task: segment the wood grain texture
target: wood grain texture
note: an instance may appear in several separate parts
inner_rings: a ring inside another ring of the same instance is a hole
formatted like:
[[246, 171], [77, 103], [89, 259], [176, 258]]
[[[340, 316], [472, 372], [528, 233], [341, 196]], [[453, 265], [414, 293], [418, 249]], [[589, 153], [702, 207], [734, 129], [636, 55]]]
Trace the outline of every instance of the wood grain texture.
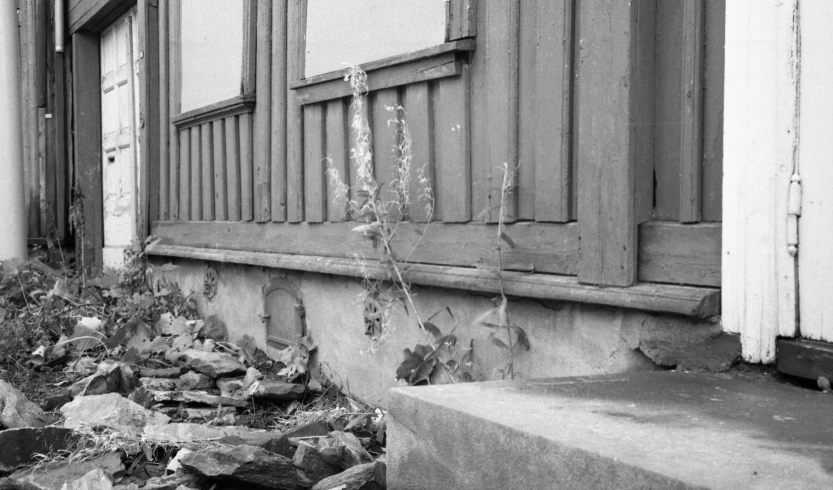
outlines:
[[[181, 21], [180, 10], [178, 2], [168, 2], [169, 49], [168, 53], [169, 61], [169, 117], [179, 114], [181, 109], [180, 85], [181, 81], [181, 44], [178, 36], [173, 34], [181, 31]], [[183, 207], [183, 196], [181, 192], [183, 188], [183, 171], [188, 167], [187, 160], [182, 159], [183, 150], [181, 146], [182, 140], [180, 131], [168, 122], [170, 147], [170, 207], [170, 219], [186, 220], [190, 212]]]
[[398, 177], [398, 128], [396, 107], [400, 106], [398, 93], [396, 89], [386, 89], [370, 94], [371, 108], [371, 128], [373, 151], [374, 176], [381, 189], [379, 197], [386, 202], [398, 199], [396, 192], [392, 187], [393, 181]]
[[[326, 110], [326, 126], [325, 131], [327, 164], [337, 170], [340, 181], [349, 180], [350, 172], [349, 165], [350, 159], [348, 137], [349, 128], [348, 124], [346, 99], [331, 101], [325, 104]], [[331, 222], [338, 222], [347, 220], [347, 203], [345, 199], [336, 200], [335, 186], [329, 175], [325, 175], [327, 220]]]
[[306, 222], [313, 223], [319, 223], [326, 221], [327, 201], [327, 188], [325, 176], [326, 148], [326, 119], [324, 106], [320, 105], [304, 106], [304, 165], [305, 169], [304, 178], [305, 213]]
[[654, 32], [653, 0], [639, 0], [628, 4], [611, 0], [583, 0], [580, 5], [578, 15], [582, 52], [579, 62], [579, 118], [579, 142], [578, 208], [581, 241], [579, 279], [583, 283], [616, 286], [630, 286], [636, 281], [637, 263], [636, 179], [640, 165], [650, 165], [639, 152], [638, 131], [651, 130], [652, 114], [645, 114], [644, 107], [648, 102], [642, 98], [641, 88], [654, 75], [637, 61], [650, 59], [640, 31]]
[[[288, 91], [287, 102], [287, 222], [300, 222], [304, 220], [304, 197], [303, 193], [304, 179], [303, 154], [304, 150], [303, 131], [304, 125], [302, 108], [298, 102], [294, 91]], [[302, 78], [304, 69], [306, 6], [306, 0], [288, 0], [287, 51], [288, 55], [287, 68], [287, 85]]]
[[723, 124], [725, 57], [725, 38], [726, 0], [707, 0], [706, 5], [705, 24], [704, 87], [703, 132], [702, 217], [703, 221], [718, 222], [722, 220], [723, 147]]
[[240, 144], [240, 136], [238, 126], [238, 116], [231, 116], [224, 119], [225, 146], [226, 153], [225, 160], [228, 210], [227, 217], [229, 221], [237, 221], [241, 220], [240, 167], [241, 163]]
[[705, 0], [685, 0], [683, 4], [682, 55], [682, 88], [680, 92], [682, 113], [680, 163], [680, 222], [686, 223], [700, 222], [702, 205], [703, 117], [703, 45], [705, 34], [704, 12]]
[[777, 348], [776, 369], [782, 373], [814, 381], [823, 376], [829, 379], [833, 370], [833, 345], [829, 343], [816, 341], [804, 340], [779, 339], [776, 343]]
[[213, 201], [214, 199], [214, 219], [221, 221], [228, 220], [227, 166], [226, 161], [226, 135], [225, 131], [224, 120], [218, 120], [211, 123], [212, 133], [213, 168], [214, 190]]
[[[271, 224], [267, 226], [250, 223], [194, 222], [190, 223], [158, 222], [153, 233], [162, 239], [161, 243], [232, 250], [247, 250], [274, 253], [288, 253], [314, 255], [325, 257], [353, 257], [356, 252], [370, 260], [379, 256], [362, 234], [351, 231], [355, 222], [311, 224]], [[552, 224], [515, 223], [507, 226], [507, 232], [515, 243], [515, 247], [504, 252], [503, 263], [506, 269], [527, 272], [542, 272], [571, 275], [576, 273], [577, 227], [574, 223]], [[437, 224], [428, 227], [410, 258], [410, 263], [427, 263], [481, 268], [487, 270], [496, 266], [497, 260], [494, 245], [496, 225], [468, 224]], [[406, 257], [420, 237], [415, 230], [422, 230], [425, 225], [403, 223], [400, 227], [393, 245], [396, 256]]]
[[190, 220], [195, 221], [199, 221], [203, 219], [202, 208], [203, 199], [202, 188], [202, 175], [201, 138], [202, 126], [195, 126], [190, 129], [190, 143], [191, 147], [190, 152], [190, 175], [191, 179], [190, 196]]
[[53, 75], [54, 79], [54, 111], [53, 115], [55, 132], [54, 147], [56, 176], [56, 233], [59, 240], [68, 239], [68, 229], [69, 183], [67, 178], [69, 169], [69, 156], [67, 144], [67, 131], [69, 127], [69, 120], [66, 101], [69, 94], [65, 78], [65, 54], [55, 54], [54, 59]]
[[435, 217], [447, 223], [467, 223], [472, 217], [472, 175], [471, 100], [470, 96], [471, 72], [468, 64], [464, 64], [460, 78], [439, 80], [433, 93], [435, 100], [433, 107], [436, 157], [434, 178]]
[[[158, 2], [150, 0], [139, 0], [137, 12], [138, 26], [139, 72], [138, 76], [140, 85], [139, 102], [140, 117], [144, 118], [144, 124], [139, 123], [140, 139], [139, 144], [141, 161], [139, 167], [141, 171], [139, 179], [139, 189], [147, 190], [139, 192], [138, 235], [141, 240], [145, 239], [149, 230], [149, 222], [158, 219], [160, 214], [161, 169], [157, 159], [162, 149], [160, 138], [160, 119], [159, 115], [160, 85], [158, 57], [159, 49], [159, 15]], [[167, 145], [163, 148], [167, 151]]]
[[258, 222], [264, 222], [271, 221], [271, 142], [272, 138], [271, 125], [272, 97], [271, 93], [272, 57], [272, 0], [257, 0], [257, 12], [256, 95], [259, 103], [255, 104], [253, 136], [254, 143], [254, 219]]
[[287, 47], [288, 17], [287, 2], [277, 2], [272, 7], [272, 29], [271, 120], [271, 216], [273, 222], [282, 222], [286, 220], [287, 136]]
[[649, 222], [639, 225], [638, 277], [639, 281], [721, 287], [721, 263], [722, 229], [720, 223], [704, 223], [696, 225], [684, 225], [673, 222]]
[[200, 136], [201, 140], [200, 143], [201, 147], [200, 151], [202, 186], [202, 220], [215, 220], [215, 198], [214, 187], [215, 175], [214, 166], [213, 129], [211, 123], [204, 123], [201, 127]]
[[24, 128], [25, 136], [30, 148], [28, 164], [26, 168], [27, 192], [29, 196], [28, 218], [29, 236], [42, 238], [41, 227], [41, 196], [39, 190], [42, 154], [39, 139], [40, 132], [39, 128], [42, 118], [38, 117], [37, 96], [36, 90], [38, 77], [35, 62], [37, 55], [37, 30], [36, 26], [37, 12], [37, 0], [27, 0], [26, 19], [28, 26], [26, 30], [27, 42], [27, 47], [25, 68], [27, 72], [26, 78], [27, 96], [23, 110], [28, 113], [28, 126]]
[[253, 172], [253, 147], [252, 114], [243, 114], [238, 117], [238, 127], [239, 131], [238, 144], [238, 148], [240, 156], [240, 193], [241, 219], [244, 221], [252, 221], [254, 217]]
[[70, 0], [67, 4], [67, 13], [66, 17], [69, 28], [68, 32], [70, 35], [82, 30], [89, 33], [98, 34], [125, 12], [135, 5], [135, 2], [126, 2], [118, 0]]
[[164, 220], [171, 219], [170, 200], [170, 188], [171, 178], [170, 174], [169, 141], [170, 128], [169, 109], [169, 86], [168, 25], [169, 17], [167, 0], [159, 0], [158, 6], [159, 16], [158, 42], [159, 84], [159, 138], [160, 142], [159, 165], [160, 180], [159, 185], [159, 219]]
[[434, 181], [435, 166], [434, 115], [432, 89], [428, 82], [406, 86], [402, 103], [404, 110], [404, 119], [409, 129], [412, 141], [410, 177], [408, 184], [410, 206], [408, 210], [410, 222], [427, 222], [433, 217], [433, 203], [426, 199], [425, 189], [426, 185], [420, 181], [420, 176], [427, 180], [427, 185], [433, 194], [435, 188]]
[[19, 30], [20, 88], [22, 137], [24, 174], [24, 197], [27, 219], [27, 237], [37, 237], [32, 233], [29, 213], [31, 206], [31, 196], [28, 186], [32, 154], [32, 147], [29, 128], [33, 122], [29, 105], [31, 94], [29, 83], [29, 75], [28, 56], [29, 36], [28, 31], [31, 26], [29, 22], [29, 10], [30, 4], [29, 0], [19, 0]]
[[466, 38], [472, 38], [476, 36], [477, 32], [477, 24], [476, 20], [478, 0], [450, 0], [448, 3], [447, 28], [448, 32], [446, 41], [453, 41]]
[[179, 185], [179, 219], [182, 221], [188, 221], [192, 220], [191, 207], [191, 134], [192, 128], [179, 131], [179, 148], [180, 152], [179, 157]]
[[[629, 288], [610, 288], [590, 286], [579, 283], [575, 278], [567, 276], [506, 272], [502, 278], [506, 294], [513, 296], [549, 300], [595, 304], [604, 306], [674, 314], [698, 318], [712, 317], [720, 312], [720, 291], [716, 289], [652, 284], [638, 284]], [[360, 278], [367, 274], [380, 279], [386, 273], [383, 267], [374, 264], [364, 265], [351, 258], [323, 258], [319, 256], [224, 250], [199, 247], [157, 244], [150, 248], [149, 255], [190, 258], [200, 260], [251, 265], [263, 267], [342, 275]], [[490, 273], [484, 270], [423, 264], [415, 264], [404, 273], [405, 279], [413, 284], [494, 294], [500, 293], [500, 282]]]
[[243, 35], [242, 80], [241, 86], [243, 96], [254, 95], [256, 88], [256, 76], [257, 64], [256, 53], [258, 46], [258, 10], [260, 0], [243, 0], [243, 7], [244, 8], [242, 29]]

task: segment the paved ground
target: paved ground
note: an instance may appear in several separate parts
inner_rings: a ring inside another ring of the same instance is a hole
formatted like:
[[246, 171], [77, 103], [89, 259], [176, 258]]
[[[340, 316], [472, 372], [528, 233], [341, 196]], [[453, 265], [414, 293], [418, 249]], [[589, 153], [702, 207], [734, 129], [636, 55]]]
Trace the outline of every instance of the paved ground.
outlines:
[[388, 450], [389, 482], [392, 488], [740, 488], [833, 488], [833, 395], [779, 383], [767, 377], [651, 372], [614, 376], [453, 385], [391, 390], [391, 425]]

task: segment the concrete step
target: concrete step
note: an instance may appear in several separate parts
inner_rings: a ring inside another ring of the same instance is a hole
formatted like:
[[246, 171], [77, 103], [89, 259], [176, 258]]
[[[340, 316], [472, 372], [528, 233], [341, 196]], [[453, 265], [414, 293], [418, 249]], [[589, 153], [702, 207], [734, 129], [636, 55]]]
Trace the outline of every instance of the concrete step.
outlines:
[[392, 389], [389, 398], [390, 420], [388, 427], [388, 488], [403, 489], [694, 489], [833, 489], [833, 396], [759, 377], [746, 379], [731, 375], [648, 372], [622, 375], [448, 385]]

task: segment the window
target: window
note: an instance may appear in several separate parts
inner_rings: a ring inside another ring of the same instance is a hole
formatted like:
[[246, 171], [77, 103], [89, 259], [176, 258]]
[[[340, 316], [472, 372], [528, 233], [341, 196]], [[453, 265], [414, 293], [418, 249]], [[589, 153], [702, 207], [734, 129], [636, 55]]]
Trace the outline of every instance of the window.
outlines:
[[343, 69], [346, 63], [361, 64], [444, 44], [446, 33], [446, 0], [308, 0], [307, 7], [305, 78]]

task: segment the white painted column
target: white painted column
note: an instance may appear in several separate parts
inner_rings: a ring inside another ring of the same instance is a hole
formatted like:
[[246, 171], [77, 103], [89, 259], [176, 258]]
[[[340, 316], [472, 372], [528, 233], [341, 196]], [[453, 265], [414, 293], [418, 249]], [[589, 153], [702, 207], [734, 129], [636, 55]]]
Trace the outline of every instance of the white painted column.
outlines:
[[19, 65], [20, 61], [19, 52], [16, 1], [0, 1], [0, 261], [15, 260], [23, 261], [27, 260], [26, 236], [26, 217], [24, 195], [24, 177], [22, 135]]
[[795, 258], [788, 252], [787, 239], [788, 190], [797, 157], [799, 75], [797, 9], [798, 0], [769, 1], [753, 0], [733, 0], [727, 2], [726, 21], [726, 67], [725, 72], [722, 297], [723, 324], [724, 330], [741, 334], [744, 357], [748, 362], [774, 362], [776, 336], [794, 336], [796, 325], [796, 301]]

